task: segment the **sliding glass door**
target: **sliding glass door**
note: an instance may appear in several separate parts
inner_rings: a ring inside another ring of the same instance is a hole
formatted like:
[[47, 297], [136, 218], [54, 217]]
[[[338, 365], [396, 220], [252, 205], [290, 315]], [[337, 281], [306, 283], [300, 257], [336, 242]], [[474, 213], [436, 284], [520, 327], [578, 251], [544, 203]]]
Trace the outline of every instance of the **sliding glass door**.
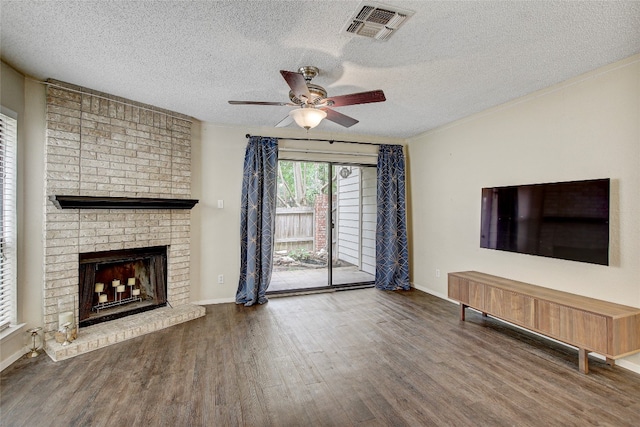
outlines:
[[268, 293], [326, 289], [372, 284], [375, 273], [375, 250], [376, 186], [375, 167], [317, 162], [305, 162], [280, 160], [278, 175], [278, 206], [276, 214], [274, 264], [272, 278]]

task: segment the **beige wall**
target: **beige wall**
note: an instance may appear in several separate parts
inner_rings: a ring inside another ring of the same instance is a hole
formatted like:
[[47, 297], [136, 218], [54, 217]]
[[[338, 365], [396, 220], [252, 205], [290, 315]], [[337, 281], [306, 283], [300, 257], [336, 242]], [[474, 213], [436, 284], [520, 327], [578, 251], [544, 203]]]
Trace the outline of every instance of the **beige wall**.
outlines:
[[[408, 142], [410, 170], [412, 280], [416, 287], [442, 297], [447, 295], [447, 272], [475, 270], [640, 308], [640, 54], [544, 90], [416, 137]], [[479, 248], [481, 187], [601, 178], [612, 179], [611, 214], [611, 265], [603, 266]], [[625, 359], [640, 371], [640, 354]]]
[[24, 330], [34, 326], [42, 326], [42, 281], [43, 269], [42, 223], [43, 213], [44, 125], [45, 86], [28, 79], [2, 61], [0, 73], [0, 103], [18, 114], [18, 248], [18, 291], [17, 295], [18, 323], [25, 323], [23, 330], [2, 341], [0, 348], [0, 363], [3, 368], [7, 362], [23, 354], [26, 337]]

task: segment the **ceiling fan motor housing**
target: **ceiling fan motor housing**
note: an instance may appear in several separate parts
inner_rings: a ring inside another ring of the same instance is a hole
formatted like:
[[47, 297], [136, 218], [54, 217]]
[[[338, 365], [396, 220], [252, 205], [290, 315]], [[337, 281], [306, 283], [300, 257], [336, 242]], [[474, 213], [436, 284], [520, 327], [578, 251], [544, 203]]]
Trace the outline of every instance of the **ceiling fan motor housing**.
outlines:
[[303, 76], [307, 82], [310, 82], [314, 77], [318, 75], [320, 69], [314, 66], [304, 66], [299, 68], [298, 72], [303, 75]]
[[[327, 96], [327, 91], [322, 87], [318, 85], [307, 83], [307, 86], [311, 95], [311, 98], [308, 103], [317, 105], [321, 103]], [[289, 93], [289, 97], [292, 102], [299, 105], [306, 104], [304, 100], [299, 99], [291, 90]]]

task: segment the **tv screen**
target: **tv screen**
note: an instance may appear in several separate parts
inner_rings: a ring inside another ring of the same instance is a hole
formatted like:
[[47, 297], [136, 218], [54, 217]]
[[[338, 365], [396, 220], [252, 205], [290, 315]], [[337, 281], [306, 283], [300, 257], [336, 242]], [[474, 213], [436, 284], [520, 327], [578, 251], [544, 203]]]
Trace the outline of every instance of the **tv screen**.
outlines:
[[576, 261], [605, 265], [609, 265], [609, 213], [610, 179], [591, 180], [486, 188], [482, 188], [481, 233], [480, 247]]

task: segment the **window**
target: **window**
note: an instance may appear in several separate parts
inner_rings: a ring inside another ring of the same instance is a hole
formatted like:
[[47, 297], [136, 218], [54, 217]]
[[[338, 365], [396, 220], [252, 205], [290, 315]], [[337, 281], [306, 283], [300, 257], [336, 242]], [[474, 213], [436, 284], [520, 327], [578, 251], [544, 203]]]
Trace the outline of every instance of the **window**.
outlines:
[[0, 204], [0, 331], [16, 321], [16, 259], [17, 255], [16, 246], [17, 241], [16, 218], [16, 160], [17, 138], [17, 122], [13, 113], [3, 109], [0, 115], [0, 189], [1, 193]]

